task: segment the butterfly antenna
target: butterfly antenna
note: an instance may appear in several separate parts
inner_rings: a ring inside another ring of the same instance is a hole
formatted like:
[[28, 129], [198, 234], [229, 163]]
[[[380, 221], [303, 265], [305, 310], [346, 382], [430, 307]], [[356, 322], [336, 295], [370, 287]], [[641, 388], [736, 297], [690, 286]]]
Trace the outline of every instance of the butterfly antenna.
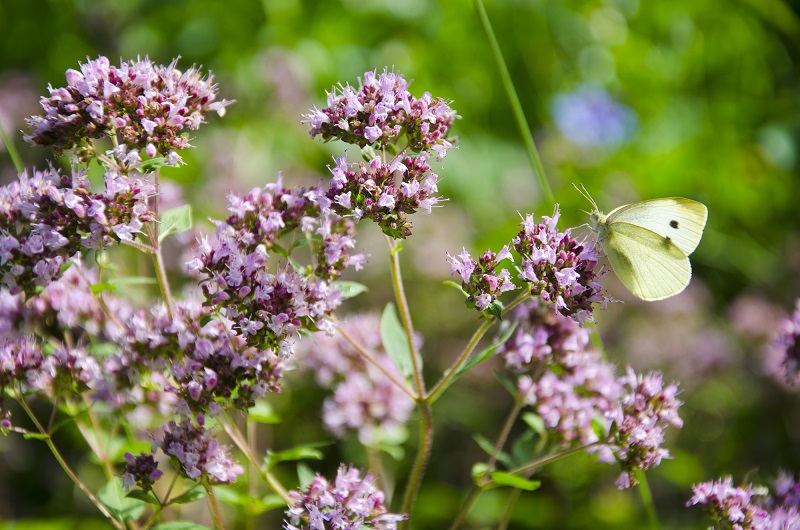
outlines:
[[596, 204], [596, 203], [588, 192], [583, 184], [579, 187], [574, 183], [572, 183], [573, 187], [586, 199], [591, 203], [595, 210], [599, 211], [599, 209]]

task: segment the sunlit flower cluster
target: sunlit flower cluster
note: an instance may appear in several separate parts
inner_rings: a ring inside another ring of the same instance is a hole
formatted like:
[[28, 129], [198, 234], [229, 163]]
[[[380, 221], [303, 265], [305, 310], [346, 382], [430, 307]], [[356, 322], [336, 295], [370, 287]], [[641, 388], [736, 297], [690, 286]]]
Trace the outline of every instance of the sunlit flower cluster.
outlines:
[[[322, 213], [316, 201], [321, 197], [319, 189], [284, 189], [279, 181], [254, 190], [244, 197], [229, 196], [231, 216], [225, 222], [218, 222], [214, 241], [203, 238], [193, 260], [187, 264], [187, 269], [204, 275], [201, 283], [207, 304], [220, 310], [223, 315], [234, 323], [234, 327], [245, 339], [248, 345], [274, 349], [284, 356], [290, 352], [291, 340], [301, 329], [330, 331], [329, 314], [340, 302], [339, 292], [329, 283], [347, 267], [360, 268], [364, 261], [364, 255], [348, 253], [355, 245], [352, 222]], [[300, 272], [294, 269], [289, 261], [276, 265], [269, 261], [272, 254], [282, 258], [287, 256], [294, 241], [282, 242], [280, 237], [292, 231], [303, 233], [312, 247], [316, 263]]]
[[416, 156], [397, 155], [387, 164], [378, 156], [371, 159], [368, 163], [362, 162], [350, 165], [344, 157], [335, 158], [336, 166], [330, 169], [332, 176], [326, 196], [328, 208], [340, 215], [349, 217], [356, 221], [366, 217], [377, 223], [385, 234], [396, 239], [408, 237], [411, 233], [411, 223], [408, 218], [420, 208], [430, 215], [432, 207], [440, 202], [441, 198], [435, 195], [438, 191], [438, 175], [432, 172], [428, 160], [427, 152]]
[[714, 481], [693, 485], [693, 497], [687, 502], [687, 506], [701, 505], [714, 520], [728, 524], [736, 530], [769, 530], [773, 528], [769, 523], [769, 513], [755, 502], [756, 492], [752, 485], [734, 487], [731, 476], [718, 481]]
[[362, 476], [362, 472], [357, 468], [341, 465], [333, 483], [318, 475], [307, 485], [298, 491], [289, 491], [291, 501], [289, 509], [285, 513], [284, 530], [319, 530], [331, 528], [374, 530], [395, 530], [399, 521], [405, 520], [407, 516], [389, 513], [384, 503], [384, 494], [374, 486], [375, 479], [369, 474]]
[[187, 130], [197, 130], [208, 112], [216, 112], [221, 116], [231, 101], [216, 101], [217, 89], [210, 74], [206, 79], [195, 67], [182, 72], [176, 68], [177, 59], [168, 66], [156, 65], [147, 58], [121, 62], [119, 67], [111, 65], [106, 57], [101, 56], [79, 65], [80, 71], [71, 69], [66, 72], [67, 87], [58, 88], [49, 87], [50, 96], [40, 100], [45, 115], [32, 117], [27, 120], [33, 131], [24, 138], [33, 144], [55, 147], [57, 151], [86, 146], [89, 140], [112, 136], [119, 142], [145, 151], [149, 157], [164, 156], [190, 146], [188, 136], [182, 133]]
[[499, 253], [495, 253], [488, 249], [484, 253], [477, 261], [464, 249], [460, 254], [453, 256], [448, 253], [448, 261], [451, 266], [451, 276], [458, 274], [462, 280], [462, 289], [467, 293], [468, 297], [466, 302], [468, 307], [474, 307], [481, 311], [486, 309], [503, 293], [517, 288], [511, 281], [511, 275], [507, 269], [502, 269], [497, 273], [497, 265], [504, 259], [514, 260], [506, 245]]
[[363, 147], [370, 145], [381, 148], [402, 134], [406, 136], [408, 146], [415, 152], [434, 150], [441, 160], [453, 143], [446, 136], [457, 115], [444, 99], [432, 97], [427, 91], [419, 100], [407, 91], [408, 84], [402, 75], [384, 70], [380, 75], [375, 71], [366, 71], [362, 83], [357, 90], [349, 85], [333, 89], [328, 94], [327, 107], [320, 109], [314, 108], [310, 113], [304, 116], [309, 124], [312, 137], [321, 136], [323, 140], [336, 139]]
[[608, 447], [623, 469], [616, 485], [621, 489], [636, 485], [634, 470], [645, 470], [659, 465], [661, 460], [670, 456], [669, 450], [662, 446], [665, 436], [665, 430], [670, 426], [681, 428], [683, 424], [678, 412], [682, 402], [677, 399], [678, 387], [675, 382], [664, 386], [662, 373], [655, 372], [645, 375], [637, 374], [629, 366], [626, 375], [620, 377], [620, 382], [624, 387], [620, 401], [620, 406], [611, 429]]
[[191, 300], [176, 304], [174, 317], [170, 318], [163, 306], [159, 306], [149, 315], [141, 311], [127, 322], [126, 348], [128, 352], [125, 358], [134, 361], [118, 363], [119, 373], [109, 372], [108, 377], [114, 381], [115, 394], [129, 380], [135, 380], [129, 372], [145, 366], [165, 366], [177, 386], [166, 389], [178, 395], [177, 412], [183, 415], [196, 414], [200, 421], [206, 412], [215, 417], [221, 410], [221, 403], [244, 409], [253, 406], [254, 400], [264, 396], [267, 392], [280, 390], [278, 384], [283, 372], [284, 362], [270, 349], [263, 349], [247, 346], [245, 338], [232, 327], [230, 321], [210, 315], [208, 309]]
[[528, 215], [521, 224], [523, 228], [512, 241], [512, 247], [521, 255], [519, 278], [528, 283], [532, 295], [547, 303], [553, 304], [555, 310], [580, 322], [590, 318], [595, 302], [605, 306], [607, 300], [602, 293], [602, 287], [599, 282], [604, 273], [596, 270], [599, 258], [598, 251], [590, 244], [581, 243], [571, 237], [570, 229], [560, 233], [556, 227], [561, 212], [557, 209], [552, 217], [543, 216], [541, 223], [535, 223], [533, 215]]
[[89, 249], [100, 249], [114, 241], [132, 241], [145, 223], [153, 219], [153, 214], [148, 210], [147, 199], [152, 193], [152, 186], [145, 181], [126, 177], [114, 171], [109, 171], [104, 175], [106, 188], [104, 193], [92, 193], [85, 171], [73, 171], [72, 175], [61, 175], [54, 167], [44, 171], [35, 171], [32, 176], [21, 174], [18, 180], [0, 189], [0, 282], [11, 290], [12, 295], [23, 291], [27, 297], [60, 277], [67, 259], [79, 252]]
[[212, 483], [231, 483], [244, 472], [243, 467], [231, 460], [225, 447], [220, 445], [212, 433], [201, 425], [197, 425], [185, 418], [179, 423], [172, 421], [162, 427], [162, 432], [153, 437], [153, 445], [178, 462], [180, 472], [188, 478], [193, 479], [205, 478]]

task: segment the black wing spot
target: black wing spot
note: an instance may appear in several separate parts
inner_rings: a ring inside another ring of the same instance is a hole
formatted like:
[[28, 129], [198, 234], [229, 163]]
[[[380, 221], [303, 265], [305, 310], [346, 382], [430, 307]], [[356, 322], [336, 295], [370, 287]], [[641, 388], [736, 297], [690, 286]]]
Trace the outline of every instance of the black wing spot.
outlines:
[[671, 220], [669, 224], [673, 229], [677, 229], [679, 228], [679, 224], [678, 221], [674, 220]]

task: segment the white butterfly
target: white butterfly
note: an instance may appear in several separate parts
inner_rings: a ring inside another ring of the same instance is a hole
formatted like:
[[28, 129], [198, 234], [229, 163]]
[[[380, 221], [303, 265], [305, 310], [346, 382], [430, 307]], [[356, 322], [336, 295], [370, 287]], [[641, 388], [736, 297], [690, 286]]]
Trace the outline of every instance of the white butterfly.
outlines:
[[590, 213], [590, 226], [618, 278], [637, 297], [647, 301], [661, 300], [675, 295], [683, 291], [691, 280], [691, 265], [688, 257], [698, 245], [706, 223], [708, 211], [704, 204], [686, 198], [662, 198], [643, 201], [618, 207], [606, 215], [601, 212], [594, 201], [585, 190], [578, 189], [593, 205], [594, 211]]

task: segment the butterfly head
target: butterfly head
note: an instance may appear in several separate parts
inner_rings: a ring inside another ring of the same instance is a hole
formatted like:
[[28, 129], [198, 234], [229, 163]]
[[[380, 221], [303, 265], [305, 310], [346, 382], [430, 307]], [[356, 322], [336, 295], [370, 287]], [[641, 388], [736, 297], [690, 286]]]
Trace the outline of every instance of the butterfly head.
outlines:
[[585, 212], [590, 216], [589, 225], [593, 232], [597, 233], [600, 229], [600, 227], [606, 223], [606, 215], [599, 210], [596, 203], [583, 185], [579, 187], [573, 183], [573, 187], [585, 198], [590, 202], [593, 208], [591, 212]]

